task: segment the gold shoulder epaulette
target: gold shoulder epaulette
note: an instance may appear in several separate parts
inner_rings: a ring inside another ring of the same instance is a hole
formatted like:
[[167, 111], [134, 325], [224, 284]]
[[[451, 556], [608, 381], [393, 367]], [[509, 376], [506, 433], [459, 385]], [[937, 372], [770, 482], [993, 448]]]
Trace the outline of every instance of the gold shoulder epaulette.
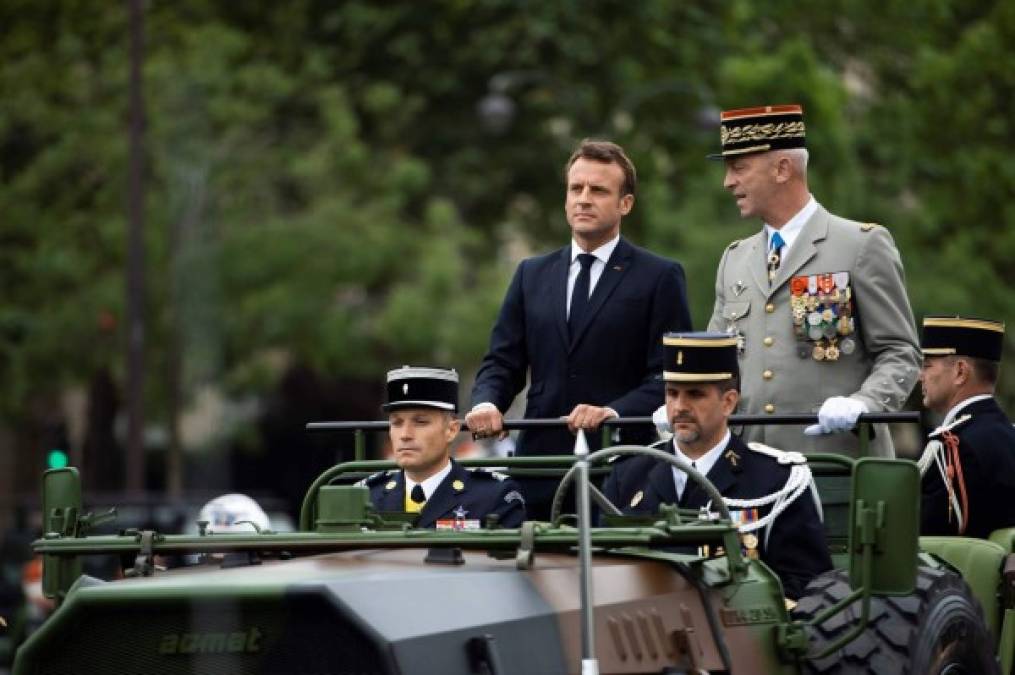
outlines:
[[876, 223], [863, 223], [859, 226], [862, 232], [868, 232], [880, 226]]

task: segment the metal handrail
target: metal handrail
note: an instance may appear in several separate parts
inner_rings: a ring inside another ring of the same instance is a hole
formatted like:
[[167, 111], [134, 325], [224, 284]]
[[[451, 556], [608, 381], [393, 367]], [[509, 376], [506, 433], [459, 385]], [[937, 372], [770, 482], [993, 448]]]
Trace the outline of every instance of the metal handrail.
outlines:
[[[812, 412], [763, 415], [733, 415], [728, 418], [728, 426], [787, 425], [801, 425], [818, 423], [817, 414]], [[379, 431], [388, 430], [389, 422], [382, 421], [330, 421], [310, 422], [306, 424], [306, 430], [312, 432]], [[916, 411], [864, 413], [858, 419], [858, 424], [877, 423], [910, 423], [919, 421], [920, 413]], [[507, 430], [519, 430], [553, 428], [559, 428], [567, 425], [566, 418], [539, 418], [503, 420], [503, 427]], [[612, 418], [604, 421], [602, 427], [615, 428], [633, 426], [648, 426], [654, 423], [652, 417], [629, 417], [625, 418]], [[469, 431], [468, 425], [461, 419], [462, 431]]]

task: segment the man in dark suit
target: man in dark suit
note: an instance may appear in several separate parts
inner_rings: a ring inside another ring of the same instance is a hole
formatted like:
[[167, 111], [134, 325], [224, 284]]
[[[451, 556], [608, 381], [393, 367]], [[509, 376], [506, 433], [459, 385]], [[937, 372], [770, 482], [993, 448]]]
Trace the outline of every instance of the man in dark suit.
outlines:
[[[650, 415], [663, 392], [655, 377], [662, 365], [659, 337], [668, 330], [689, 330], [691, 325], [686, 296], [684, 273], [680, 265], [634, 246], [620, 236], [621, 219], [634, 208], [636, 181], [635, 168], [619, 146], [609, 142], [585, 140], [567, 162], [565, 212], [573, 238], [570, 245], [549, 254], [524, 260], [516, 270], [491, 335], [490, 348], [480, 367], [472, 393], [473, 409], [465, 418], [470, 430], [479, 437], [502, 435], [503, 414], [530, 378], [525, 418], [566, 418], [570, 431], [596, 429], [610, 417]], [[524, 432], [517, 444], [518, 455], [569, 454], [574, 446], [574, 436], [562, 429]], [[533, 486], [527, 485], [530, 513], [544, 514], [548, 505]], [[624, 433], [624, 442], [651, 442], [651, 428]]]
[[376, 473], [360, 483], [369, 487], [371, 500], [378, 511], [419, 513], [414, 526], [421, 528], [454, 529], [478, 529], [484, 525], [488, 515], [496, 515], [501, 527], [517, 527], [525, 520], [525, 503], [516, 483], [500, 474], [481, 470], [469, 470], [456, 463], [450, 456], [450, 444], [460, 430], [460, 422], [453, 416], [457, 411], [458, 374], [452, 370], [406, 366], [389, 372], [387, 378], [387, 402], [383, 408], [388, 411], [392, 451], [399, 469]]
[[[722, 333], [666, 334], [664, 375], [666, 412], [675, 434], [667, 448], [706, 476], [726, 499], [732, 515], [741, 528], [743, 546], [748, 556], [759, 557], [780, 576], [786, 597], [797, 600], [812, 577], [833, 567], [816, 505], [817, 499], [803, 455], [787, 453], [759, 444], [746, 445], [727, 427], [727, 420], [737, 407], [739, 376], [736, 336]], [[670, 465], [646, 456], [630, 456], [617, 461], [603, 491], [607, 497], [626, 513], [654, 514], [663, 503], [698, 509], [710, 503], [706, 493], [683, 472]], [[774, 493], [779, 495], [773, 503], [750, 504]], [[782, 511], [771, 518], [773, 510]]]
[[922, 346], [925, 361], [920, 375], [924, 407], [945, 415], [942, 425], [930, 434], [930, 442], [920, 462], [924, 474], [921, 514], [923, 535], [961, 535], [986, 538], [995, 530], [1015, 525], [1015, 429], [993, 396], [998, 376], [1004, 340], [1004, 325], [997, 321], [938, 316], [924, 318]]

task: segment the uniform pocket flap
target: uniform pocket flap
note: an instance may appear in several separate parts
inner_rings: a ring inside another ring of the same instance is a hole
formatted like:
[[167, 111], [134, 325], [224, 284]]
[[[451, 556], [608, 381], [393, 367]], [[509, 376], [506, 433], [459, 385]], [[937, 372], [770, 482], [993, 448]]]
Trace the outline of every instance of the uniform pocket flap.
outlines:
[[750, 303], [749, 299], [744, 301], [728, 302], [723, 305], [722, 312], [722, 317], [728, 321], [735, 321], [747, 315], [750, 308]]

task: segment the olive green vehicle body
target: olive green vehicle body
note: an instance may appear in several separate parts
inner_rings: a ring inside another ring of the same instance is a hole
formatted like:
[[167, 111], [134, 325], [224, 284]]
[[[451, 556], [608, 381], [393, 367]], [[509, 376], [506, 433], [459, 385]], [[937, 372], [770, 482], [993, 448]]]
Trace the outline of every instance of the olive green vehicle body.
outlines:
[[[453, 675], [457, 673], [582, 673], [582, 618], [578, 530], [564, 521], [525, 524], [520, 528], [453, 532], [410, 529], [406, 523], [371, 512], [365, 489], [330, 485], [338, 476], [391, 465], [358, 461], [326, 471], [309, 489], [298, 532], [188, 536], [129, 531], [116, 536], [86, 536], [94, 517], [81, 515], [80, 490], [75, 469], [47, 471], [44, 484], [45, 536], [33, 546], [45, 561], [44, 588], [61, 606], [18, 650], [13, 675], [52, 673], [381, 673]], [[649, 521], [614, 519], [591, 531], [594, 651], [600, 673], [720, 672], [781, 674], [802, 672], [816, 648], [808, 642], [807, 626], [788, 615], [779, 578], [762, 562], [741, 556], [738, 534], [729, 520], [703, 520], [674, 508]], [[917, 541], [919, 477], [912, 462], [862, 458], [846, 471], [851, 478], [844, 539], [836, 561], [849, 569], [853, 594], [844, 605], [863, 604], [863, 620], [831, 650], [863, 633], [870, 598], [912, 593], [918, 565], [944, 565], [918, 551]], [[104, 582], [80, 576], [80, 555], [117, 554], [134, 561], [123, 580]], [[1001, 663], [1011, 670], [1013, 617], [998, 598], [991, 606]], [[157, 568], [158, 555], [202, 554], [202, 564], [163, 571]], [[574, 457], [515, 460], [517, 470], [568, 465]], [[684, 552], [705, 544], [724, 547], [723, 556], [708, 558]], [[834, 618], [843, 608], [834, 606], [810, 623]], [[998, 572], [981, 589], [1001, 586]]]

